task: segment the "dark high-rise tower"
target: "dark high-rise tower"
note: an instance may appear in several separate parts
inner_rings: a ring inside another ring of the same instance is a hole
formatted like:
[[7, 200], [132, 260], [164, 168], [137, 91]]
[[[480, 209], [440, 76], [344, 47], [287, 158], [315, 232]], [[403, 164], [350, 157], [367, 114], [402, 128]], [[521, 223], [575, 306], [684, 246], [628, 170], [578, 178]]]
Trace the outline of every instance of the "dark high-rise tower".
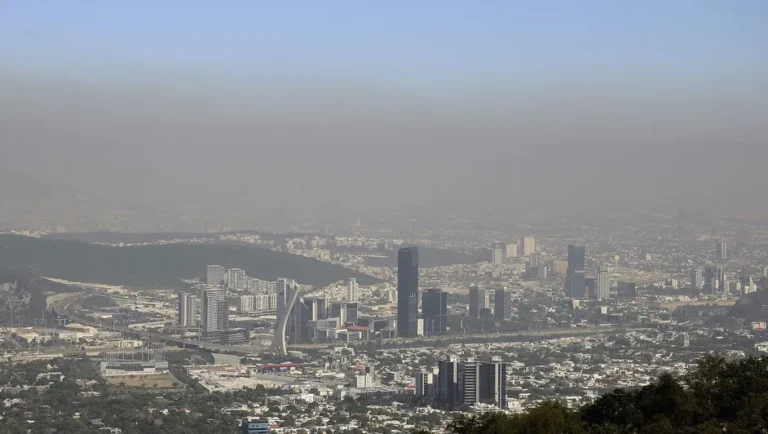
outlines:
[[573, 298], [582, 298], [586, 297], [585, 264], [585, 246], [568, 245], [568, 266], [566, 276], [566, 281], [565, 290], [566, 296]]
[[507, 316], [507, 300], [508, 296], [506, 288], [496, 288], [494, 295], [494, 315], [496, 321], [504, 321]]
[[427, 336], [441, 335], [447, 331], [447, 325], [446, 320], [448, 300], [448, 293], [444, 292], [440, 289], [426, 289], [422, 295], [422, 311], [424, 319], [424, 331]]
[[417, 337], [418, 313], [418, 249], [415, 247], [405, 247], [398, 250], [398, 281], [397, 324], [397, 332], [399, 337]]
[[484, 307], [482, 298], [484, 297], [484, 291], [478, 286], [472, 286], [469, 290], [469, 317], [475, 319], [480, 318], [480, 310]]

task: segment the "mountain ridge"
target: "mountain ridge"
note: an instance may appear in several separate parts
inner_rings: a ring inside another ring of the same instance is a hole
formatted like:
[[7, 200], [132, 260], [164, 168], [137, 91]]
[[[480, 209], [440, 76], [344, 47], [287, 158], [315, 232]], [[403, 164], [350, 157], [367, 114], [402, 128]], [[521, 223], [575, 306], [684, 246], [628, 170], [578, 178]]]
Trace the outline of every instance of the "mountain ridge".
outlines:
[[378, 279], [332, 264], [324, 263], [310, 258], [254, 247], [217, 244], [176, 244], [118, 247], [73, 241], [26, 237], [18, 235], [1, 234], [0, 239], [0, 267], [12, 269], [32, 268], [38, 274], [67, 280], [149, 288], [181, 288], [187, 286], [179, 279], [199, 277], [205, 275], [205, 267], [210, 264], [220, 264], [230, 268], [242, 268], [250, 276], [265, 280], [274, 280], [280, 277], [292, 278], [302, 285], [323, 286], [355, 276], [362, 285], [378, 283]]

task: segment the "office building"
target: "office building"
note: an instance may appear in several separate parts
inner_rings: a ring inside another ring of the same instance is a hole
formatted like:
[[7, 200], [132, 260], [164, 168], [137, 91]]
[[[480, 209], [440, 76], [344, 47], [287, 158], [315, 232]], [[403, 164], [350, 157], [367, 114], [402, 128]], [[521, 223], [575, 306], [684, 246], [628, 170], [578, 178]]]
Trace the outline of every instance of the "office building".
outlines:
[[741, 278], [741, 288], [744, 294], [748, 294], [756, 291], [756, 286], [754, 280], [752, 276], [748, 274], [743, 274]]
[[397, 332], [399, 337], [413, 337], [417, 336], [418, 320], [418, 280], [419, 276], [418, 257], [418, 249], [415, 247], [405, 247], [398, 250], [398, 277], [397, 286], [398, 290], [397, 313]]
[[308, 306], [310, 310], [309, 315], [309, 321], [314, 321], [323, 320], [327, 319], [327, 299], [323, 297], [314, 297], [310, 298], [305, 298], [304, 303]]
[[605, 266], [600, 265], [597, 270], [596, 287], [596, 298], [599, 300], [606, 300], [609, 298], [610, 290], [610, 286], [609, 271]]
[[708, 266], [704, 268], [703, 278], [704, 282], [703, 287], [704, 292], [709, 293], [714, 293], [717, 288], [718, 284], [717, 272], [717, 268], [712, 266]]
[[434, 373], [424, 372], [420, 372], [416, 374], [415, 381], [415, 392], [416, 396], [425, 397], [434, 397], [436, 390], [436, 381]]
[[[480, 403], [489, 403], [503, 409], [507, 407], [507, 366], [495, 357], [492, 362], [477, 362], [473, 360], [461, 363], [456, 358], [452, 358], [447, 361], [439, 361], [439, 369], [437, 393], [437, 403], [441, 406], [447, 408], [455, 408], [461, 405], [471, 406]], [[417, 381], [417, 395], [420, 384], [423, 390], [425, 381], [422, 377], [421, 381]]]
[[341, 326], [347, 323], [347, 312], [346, 303], [340, 302], [330, 302], [328, 317], [331, 318], [338, 318]]
[[224, 283], [226, 270], [224, 266], [218, 265], [208, 265], [207, 268], [206, 278], [206, 282], [208, 286], [222, 286]]
[[448, 301], [448, 293], [444, 292], [440, 289], [428, 289], [424, 291], [422, 298], [422, 310], [424, 322], [424, 335], [429, 336], [435, 336], [444, 334], [447, 330], [447, 324], [446, 320]]
[[202, 331], [205, 336], [212, 336], [228, 328], [228, 322], [229, 308], [226, 295], [226, 291], [222, 289], [206, 289], [203, 293]]
[[180, 293], [178, 297], [178, 322], [181, 327], [197, 327], [197, 313], [199, 304], [197, 296], [186, 293]]
[[507, 367], [505, 363], [495, 361], [488, 363], [482, 363], [480, 367], [480, 402], [488, 403], [492, 403], [501, 409], [507, 408]]
[[518, 252], [521, 252], [523, 256], [528, 256], [536, 251], [536, 247], [535, 238], [531, 237], [524, 237], [519, 240], [518, 245]]
[[438, 400], [439, 404], [445, 407], [450, 408], [457, 406], [460, 402], [459, 387], [459, 361], [453, 357], [446, 361], [440, 361], [438, 365]]
[[502, 243], [498, 242], [494, 242], [492, 250], [492, 264], [503, 264], [505, 261], [506, 250], [506, 246]]
[[701, 267], [692, 269], [690, 274], [691, 288], [695, 290], [699, 290], [703, 288], [704, 284], [703, 273]]
[[568, 245], [568, 265], [566, 273], [566, 286], [565, 290], [566, 296], [573, 298], [585, 298], [586, 294], [585, 269], [585, 246]]
[[244, 418], [241, 423], [241, 434], [270, 434], [271, 430], [269, 424], [266, 420], [262, 419], [250, 418]]
[[347, 301], [352, 302], [358, 302], [358, 284], [355, 278], [349, 278], [347, 286]]
[[514, 258], [518, 256], [518, 247], [516, 243], [510, 243], [506, 244], [506, 257], [507, 259]]
[[275, 333], [272, 344], [272, 349], [279, 354], [285, 356], [288, 354], [287, 349], [287, 341], [291, 333], [295, 333], [295, 320], [291, 321], [292, 317], [295, 317], [294, 311], [299, 310], [295, 308], [299, 298], [299, 291], [298, 287], [293, 280], [281, 278], [277, 282], [277, 298], [276, 314], [277, 318], [275, 328]]
[[480, 402], [480, 363], [472, 361], [460, 364], [459, 376], [461, 400], [461, 403], [465, 405], [474, 405]]
[[728, 250], [727, 243], [725, 242], [718, 242], [716, 245], [716, 259], [719, 261], [727, 261], [728, 259]]
[[478, 286], [472, 286], [469, 290], [469, 317], [475, 319], [480, 318], [480, 309], [482, 309], [484, 301], [484, 291]]
[[354, 302], [345, 303], [346, 317], [346, 323], [356, 325], [358, 320], [358, 303]]
[[726, 276], [723, 266], [719, 265], [716, 267], [717, 287], [717, 288], [721, 290], [722, 291], [726, 289], [726, 285], [725, 285], [727, 277]]
[[506, 320], [508, 316], [508, 292], [506, 288], [496, 288], [494, 294], [494, 314], [495, 320], [500, 322]]

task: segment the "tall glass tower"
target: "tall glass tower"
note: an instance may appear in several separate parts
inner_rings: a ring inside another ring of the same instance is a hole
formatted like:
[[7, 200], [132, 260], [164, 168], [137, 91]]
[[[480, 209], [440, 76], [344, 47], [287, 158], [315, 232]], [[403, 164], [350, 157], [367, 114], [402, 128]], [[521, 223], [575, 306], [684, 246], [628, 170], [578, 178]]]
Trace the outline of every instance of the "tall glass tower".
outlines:
[[399, 337], [413, 337], [417, 336], [418, 314], [418, 249], [415, 247], [405, 247], [398, 250], [398, 276], [397, 289], [398, 293], [397, 312], [397, 333]]
[[573, 298], [586, 298], [585, 265], [585, 246], [568, 245], [568, 264], [565, 289], [566, 296]]

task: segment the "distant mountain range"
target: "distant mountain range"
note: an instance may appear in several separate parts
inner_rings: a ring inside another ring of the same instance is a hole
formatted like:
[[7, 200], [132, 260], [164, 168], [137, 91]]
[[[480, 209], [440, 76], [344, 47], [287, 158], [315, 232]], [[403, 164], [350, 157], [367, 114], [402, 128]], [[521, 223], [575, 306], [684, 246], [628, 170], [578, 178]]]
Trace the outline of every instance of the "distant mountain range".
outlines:
[[[151, 243], [174, 240], [209, 239], [216, 240], [221, 235], [248, 234], [259, 235], [262, 239], [273, 240], [282, 244], [286, 238], [308, 236], [323, 236], [318, 234], [279, 234], [245, 230], [240, 231], [213, 233], [179, 232], [139, 233], [126, 233], [102, 231], [96, 232], [68, 233], [51, 233], [44, 237], [49, 239], [79, 241], [89, 243], [97, 243], [116, 244], [123, 243], [130, 244]], [[419, 246], [419, 261], [421, 267], [426, 268], [459, 264], [471, 264], [490, 259], [490, 250], [478, 251], [472, 254], [468, 254], [445, 249]], [[389, 249], [370, 250], [359, 248], [337, 248], [332, 251], [354, 251], [360, 253], [379, 254], [386, 257], [369, 257], [365, 260], [368, 265], [382, 267], [397, 267], [397, 249]]]
[[0, 268], [13, 269], [28, 268], [40, 275], [74, 281], [153, 288], [180, 288], [186, 285], [180, 280], [204, 276], [207, 264], [219, 264], [231, 268], [242, 268], [250, 276], [265, 280], [274, 280], [280, 277], [292, 278], [301, 284], [322, 286], [355, 276], [362, 285], [380, 282], [371, 276], [354, 272], [343, 267], [300, 256], [255, 247], [218, 244], [181, 244], [116, 247], [65, 240], [34, 238], [6, 234], [0, 236]]

